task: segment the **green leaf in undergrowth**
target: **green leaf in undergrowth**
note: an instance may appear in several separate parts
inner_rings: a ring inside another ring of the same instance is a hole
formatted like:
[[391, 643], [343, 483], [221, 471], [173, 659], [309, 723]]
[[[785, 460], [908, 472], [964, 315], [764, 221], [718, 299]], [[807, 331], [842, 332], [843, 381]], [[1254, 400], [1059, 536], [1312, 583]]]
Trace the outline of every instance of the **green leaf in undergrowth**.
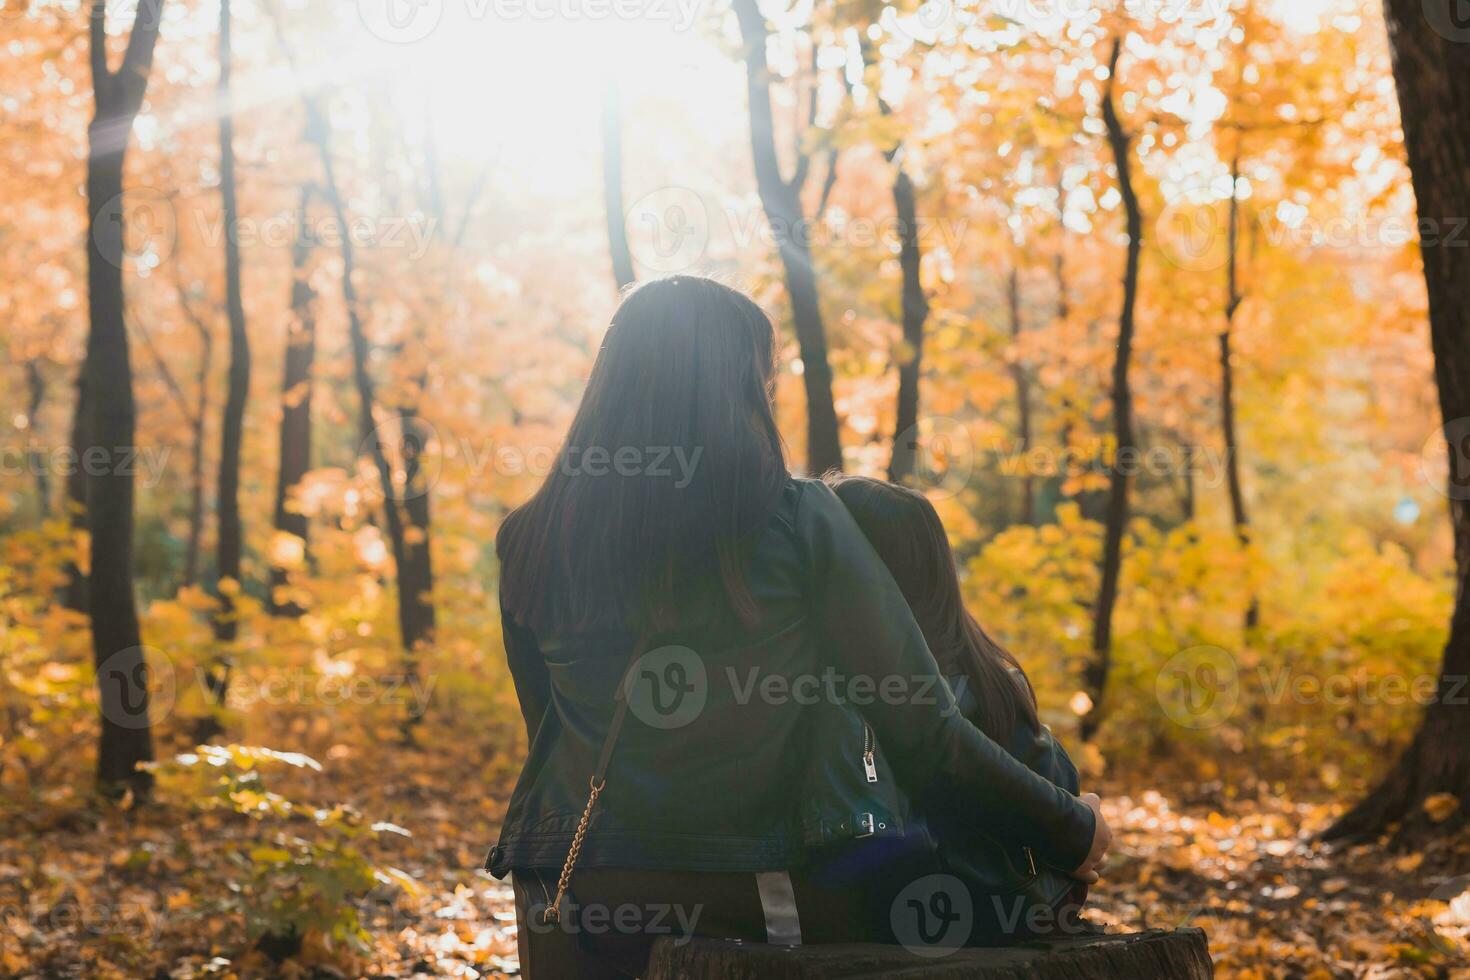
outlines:
[[245, 845], [231, 856], [240, 877], [226, 884], [221, 911], [242, 917], [246, 939], [277, 962], [295, 956], [308, 946], [331, 955], [367, 954], [371, 942], [358, 911], [373, 890], [389, 885], [411, 895], [422, 895], [422, 887], [402, 869], [376, 866], [359, 846], [386, 834], [410, 836], [407, 830], [392, 823], [367, 821], [355, 807], [340, 803], [322, 808], [289, 798], [265, 787], [267, 772], [273, 766], [321, 772], [321, 765], [306, 755], [251, 746], [203, 746], [151, 767], [163, 788], [199, 810], [228, 810], [261, 824], [265, 835]]

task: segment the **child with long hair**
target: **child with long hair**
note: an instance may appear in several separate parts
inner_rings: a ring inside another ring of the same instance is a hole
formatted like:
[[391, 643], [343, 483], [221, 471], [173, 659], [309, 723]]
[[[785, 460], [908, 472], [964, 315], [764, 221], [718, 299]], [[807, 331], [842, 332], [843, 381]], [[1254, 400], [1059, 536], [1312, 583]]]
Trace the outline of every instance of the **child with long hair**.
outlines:
[[[989, 635], [964, 604], [956, 565], [944, 526], [932, 503], [918, 491], [875, 479], [834, 475], [827, 480], [892, 574], [911, 609], [928, 646], [955, 693], [959, 712], [1020, 762], [1069, 793], [1078, 793], [1078, 773], [1065, 751], [1039, 719], [1034, 692], [1015, 657]], [[1077, 917], [1087, 889], [1074, 878], [1041, 864], [1029, 848], [1009, 846], [984, 832], [971, 813], [938, 794], [928, 794], [916, 802], [934, 837], [941, 867], [968, 887], [977, 922], [975, 940], [986, 943], [1012, 942], [1039, 933], [1082, 928]]]

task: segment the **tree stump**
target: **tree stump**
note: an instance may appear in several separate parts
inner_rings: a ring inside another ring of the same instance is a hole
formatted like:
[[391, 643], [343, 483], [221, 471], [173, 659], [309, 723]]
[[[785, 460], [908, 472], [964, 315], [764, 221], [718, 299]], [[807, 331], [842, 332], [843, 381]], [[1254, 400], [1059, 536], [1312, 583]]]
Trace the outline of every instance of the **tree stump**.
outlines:
[[1015, 947], [962, 949], [941, 957], [919, 955], [900, 946], [852, 945], [773, 946], [724, 940], [693, 940], [682, 945], [670, 938], [660, 940], [653, 953], [647, 980], [815, 980], [819, 978], [886, 977], [963, 980], [1205, 980], [1214, 976], [1204, 931], [1195, 927], [1170, 931], [1156, 930], [1124, 935], [1089, 935], [1034, 942]]

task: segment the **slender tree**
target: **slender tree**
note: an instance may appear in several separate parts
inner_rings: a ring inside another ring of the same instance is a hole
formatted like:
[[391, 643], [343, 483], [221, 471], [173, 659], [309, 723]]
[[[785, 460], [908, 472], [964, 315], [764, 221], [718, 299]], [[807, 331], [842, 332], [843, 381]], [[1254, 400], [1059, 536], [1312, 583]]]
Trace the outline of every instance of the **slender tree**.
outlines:
[[789, 180], [782, 175], [776, 144], [771, 94], [771, 77], [766, 51], [769, 30], [755, 0], [735, 0], [734, 8], [740, 28], [745, 55], [753, 164], [763, 209], [777, 240], [802, 361], [807, 407], [808, 470], [813, 474], [842, 469], [842, 455], [839, 424], [833, 401], [831, 369], [815, 271], [801, 195], [809, 171], [810, 155], [799, 149], [794, 174]]
[[[1018, 264], [1013, 261], [1007, 284], [1007, 304], [1012, 333], [1013, 351], [1009, 365], [1016, 396], [1018, 415], [1017, 429], [1019, 450], [1023, 455], [1030, 450], [1032, 443], [1032, 425], [1030, 383], [1028, 371], [1020, 352], [1020, 341], [1023, 328], [1020, 277]], [[1021, 522], [1028, 525], [1036, 524], [1036, 506], [1034, 480], [1029, 465], [1025, 465], [1022, 486]]]
[[[86, 505], [87, 485], [86, 470], [81, 466], [82, 455], [90, 444], [91, 409], [85, 360], [75, 379], [75, 396], [70, 438], [71, 465], [66, 474], [65, 487], [65, 502], [66, 516], [74, 536], [80, 536], [87, 531], [87, 510]], [[89, 610], [87, 575], [76, 561], [68, 561], [65, 572], [67, 582], [63, 596], [63, 605], [74, 612], [85, 613]]]
[[[1218, 339], [1221, 377], [1221, 421], [1226, 453], [1226, 469], [1233, 525], [1242, 549], [1248, 549], [1251, 541], [1249, 520], [1241, 481], [1235, 407], [1236, 402], [1232, 344], [1236, 316], [1244, 299], [1239, 280], [1240, 201], [1238, 188], [1241, 179], [1239, 151], [1231, 160], [1231, 194], [1229, 202], [1224, 323]], [[1254, 630], [1259, 624], [1259, 600], [1253, 593], [1250, 597], [1245, 617], [1246, 630]], [[1187, 473], [1186, 478], [1191, 480], [1191, 502], [1192, 498], [1192, 473]]]
[[[884, 151], [885, 160], [893, 167], [892, 195], [899, 236], [899, 260], [901, 275], [900, 301], [903, 339], [902, 355], [898, 362], [899, 382], [896, 403], [895, 429], [888, 475], [891, 482], [902, 483], [909, 481], [915, 472], [917, 461], [920, 391], [925, 328], [929, 313], [929, 304], [921, 282], [922, 256], [921, 236], [917, 214], [917, 190], [904, 164], [905, 147], [901, 140]], [[823, 207], [836, 177], [837, 156], [835, 149], [830, 157], [827, 182], [823, 188]], [[865, 41], [859, 46], [865, 70], [871, 66], [871, 45]], [[881, 116], [890, 117], [894, 109], [879, 96], [877, 102]]]
[[[27, 424], [34, 447], [39, 417], [47, 392], [47, 380], [41, 356], [26, 359], [25, 366], [28, 397], [26, 409]], [[44, 522], [51, 514], [51, 489], [47, 462], [38, 449], [34, 448], [28, 452], [28, 459], [35, 485], [38, 518]]]
[[[1052, 269], [1056, 292], [1055, 323], [1059, 329], [1065, 326], [1071, 316], [1070, 284], [1067, 272], [1066, 250], [1067, 236], [1067, 193], [1064, 165], [1059, 160], [1056, 171], [1057, 218], [1056, 229], [1057, 237]], [[1072, 443], [1077, 414], [1076, 402], [1070, 393], [1064, 393], [1061, 400], [1062, 421], [1059, 436], [1062, 462], [1054, 479], [1056, 500], [1065, 497], [1064, 489], [1072, 474]]]
[[1111, 664], [1113, 614], [1117, 599], [1121, 569], [1122, 546], [1129, 515], [1130, 463], [1135, 448], [1129, 371], [1134, 333], [1142, 246], [1143, 222], [1141, 207], [1132, 182], [1131, 137], [1118, 116], [1115, 95], [1122, 38], [1114, 38], [1109, 63], [1109, 74], [1101, 108], [1109, 143], [1116, 166], [1118, 185], [1125, 210], [1128, 242], [1116, 352], [1112, 376], [1112, 407], [1116, 451], [1110, 470], [1099, 593], [1094, 610], [1092, 657], [1085, 671], [1086, 687], [1094, 708], [1082, 718], [1081, 735], [1089, 740], [1100, 724], [1104, 694]]
[[[233, 595], [240, 586], [243, 533], [239, 505], [240, 477], [245, 408], [248, 400], [251, 370], [249, 340], [243, 304], [241, 258], [237, 232], [239, 220], [232, 92], [231, 0], [221, 0], [218, 41], [219, 74], [218, 101], [220, 156], [220, 186], [224, 231], [225, 295], [229, 337], [229, 355], [226, 396], [222, 424], [217, 489], [217, 518], [218, 526], [216, 554], [220, 606], [215, 621], [216, 638], [228, 644], [237, 639], [238, 623]], [[206, 684], [218, 703], [223, 701], [227, 691], [232, 663], [227, 651], [220, 666], [209, 673]]]
[[133, 19], [123, 60], [117, 72], [108, 67], [105, 0], [94, 0], [89, 6], [89, 42], [95, 113], [89, 126], [86, 186], [89, 325], [85, 365], [87, 417], [84, 457], [105, 462], [86, 466], [86, 510], [91, 550], [88, 595], [101, 717], [97, 773], [99, 788], [106, 796], [132, 790], [136, 796], [146, 796], [151, 788], [151, 775], [137, 766], [154, 758], [149, 715], [148, 671], [133, 590], [134, 479], [132, 467], [125, 463], [135, 444], [135, 408], [123, 289], [124, 230], [123, 179], [127, 145], [145, 95], [161, 25], [164, 0], [140, 0]]
[[901, 162], [901, 146], [889, 154], [890, 161], [894, 162], [895, 174], [892, 192], [897, 220], [900, 250], [899, 259], [902, 278], [901, 295], [901, 313], [904, 344], [902, 357], [899, 362], [899, 383], [896, 405], [895, 435], [889, 469], [889, 479], [895, 482], [906, 482], [914, 475], [917, 459], [917, 440], [925, 331], [929, 308], [921, 278], [922, 257], [920, 231], [917, 216], [916, 188]]
[[176, 291], [178, 303], [186, 318], [194, 328], [199, 339], [199, 361], [195, 378], [195, 394], [192, 408], [185, 411], [191, 430], [188, 527], [182, 585], [187, 587], [197, 584], [200, 575], [203, 531], [206, 514], [205, 481], [206, 434], [210, 400], [209, 380], [212, 368], [214, 339], [212, 329], [207, 319], [196, 311], [181, 281], [176, 280]]
[[189, 527], [187, 535], [184, 566], [179, 587], [193, 586], [198, 577], [204, 508], [203, 495], [204, 433], [207, 410], [208, 377], [212, 343], [208, 324], [196, 315], [181, 284], [176, 281], [179, 302], [187, 317], [198, 329], [202, 339], [195, 400], [191, 401], [148, 331], [141, 324], [135, 325], [134, 330], [181, 415], [191, 430], [190, 494]]
[[[351, 236], [343, 235], [340, 241], [342, 295], [347, 315], [354, 387], [359, 398], [359, 428], [361, 447], [374, 466], [384, 500], [384, 518], [398, 578], [398, 617], [402, 642], [408, 655], [407, 672], [411, 678], [417, 674], [416, 652], [433, 639], [436, 625], [430, 543], [428, 491], [419, 461], [426, 438], [425, 428], [416, 411], [400, 417], [404, 479], [400, 489], [375, 414], [378, 393], [370, 369], [371, 351], [355, 281], [356, 255]], [[302, 98], [307, 120], [307, 136], [317, 149], [323, 177], [322, 194], [340, 228], [351, 227], [333, 160], [330, 123], [318, 99], [303, 86]], [[278, 23], [278, 44], [295, 70], [296, 61]], [[410, 717], [403, 730], [406, 739], [416, 718]]]
[[[292, 506], [292, 496], [310, 469], [312, 438], [313, 365], [316, 351], [317, 296], [311, 282], [311, 260], [316, 244], [309, 230], [309, 217], [314, 188], [309, 184], [302, 187], [297, 213], [297, 233], [292, 252], [292, 281], [281, 393], [281, 419], [279, 431], [279, 461], [273, 525], [276, 532], [300, 540], [303, 560], [308, 557], [308, 517]], [[287, 597], [289, 570], [282, 562], [272, 562], [270, 611], [277, 616], [299, 616], [302, 609]]]
[[636, 274], [626, 232], [622, 171], [622, 127], [619, 88], [614, 80], [608, 80], [603, 88], [601, 128], [602, 140], [602, 158], [605, 214], [614, 278], [620, 292], [636, 282]]
[[[1470, 462], [1463, 450], [1470, 409], [1470, 252], [1454, 234], [1470, 213], [1470, 146], [1463, 137], [1470, 128], [1470, 46], [1455, 39], [1446, 6], [1439, 7], [1440, 23], [1419, 0], [1384, 0], [1406, 150], [1422, 226], [1444, 235], [1420, 245], [1428, 293], [1430, 337], [1442, 418], [1447, 438], [1449, 512], [1454, 533], [1457, 578], [1454, 608], [1441, 666], [1438, 696], [1426, 709], [1420, 729], [1403, 755], [1390, 767], [1384, 780], [1325, 834], [1330, 838], [1372, 836], [1399, 822], [1395, 843], [1406, 847], [1464, 824], [1470, 804], [1470, 702], [1464, 695], [1464, 679], [1470, 675]], [[1426, 812], [1422, 802], [1438, 794], [1450, 794], [1460, 805], [1452, 818], [1436, 825]]]

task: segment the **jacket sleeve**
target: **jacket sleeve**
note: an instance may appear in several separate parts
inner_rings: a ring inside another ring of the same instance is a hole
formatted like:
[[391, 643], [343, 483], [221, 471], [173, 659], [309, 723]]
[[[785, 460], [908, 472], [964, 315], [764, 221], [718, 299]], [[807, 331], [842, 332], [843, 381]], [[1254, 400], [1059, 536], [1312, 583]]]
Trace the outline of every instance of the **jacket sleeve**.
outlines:
[[531, 630], [515, 622], [502, 603], [501, 618], [505, 653], [527, 730], [528, 743], [533, 740], [550, 705], [550, 686], [549, 673], [535, 636]]
[[836, 672], [840, 691], [863, 712], [895, 766], [900, 781], [914, 794], [938, 792], [992, 833], [1030, 847], [1048, 863], [1067, 872], [1081, 865], [1091, 848], [1095, 820], [1091, 810], [1078, 799], [1025, 767], [961, 715], [900, 589], [860, 529], [831, 489], [819, 483], [806, 483], [797, 512], [797, 537], [805, 549], [812, 613], [820, 641], [826, 645], [825, 663]]

